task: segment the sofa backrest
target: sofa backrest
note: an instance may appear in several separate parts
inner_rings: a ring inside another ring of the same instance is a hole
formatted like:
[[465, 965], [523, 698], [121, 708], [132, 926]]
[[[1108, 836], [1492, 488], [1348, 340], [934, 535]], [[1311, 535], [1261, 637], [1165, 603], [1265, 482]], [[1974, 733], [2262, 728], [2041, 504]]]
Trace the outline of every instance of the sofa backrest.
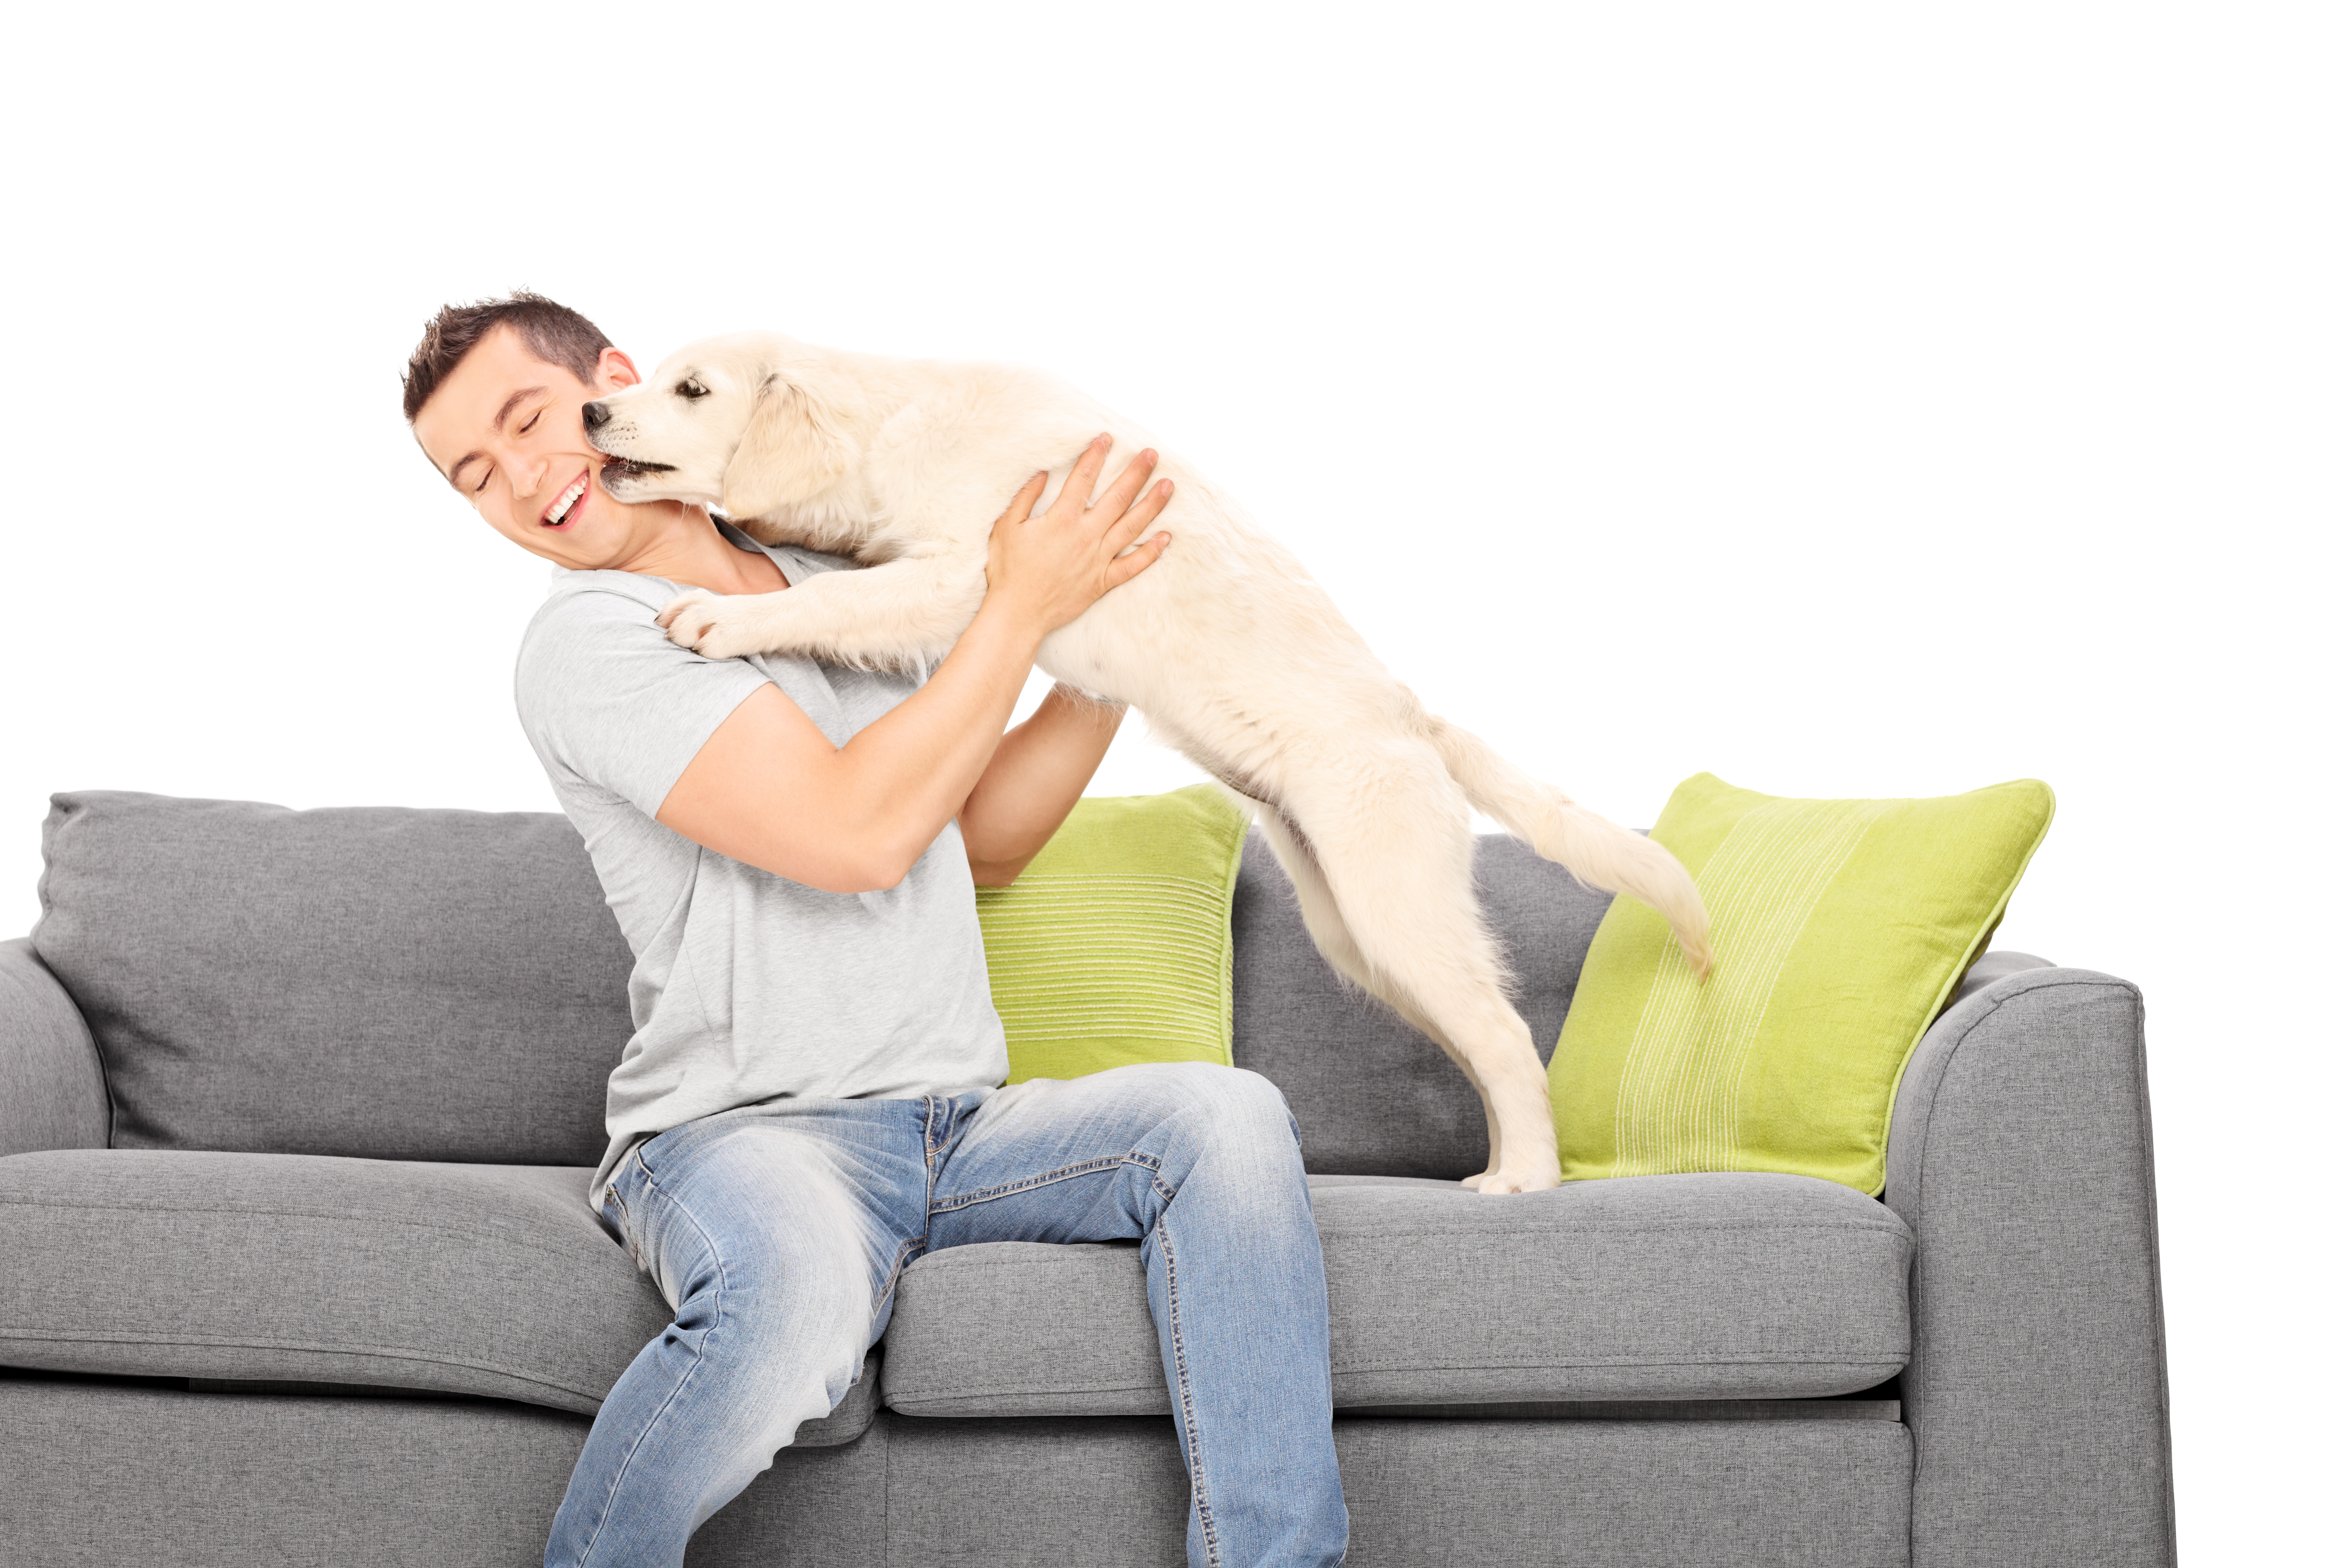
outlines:
[[[1486, 1121], [1475, 1089], [1438, 1047], [1384, 1005], [1340, 981], [1313, 945], [1298, 912], [1296, 896], [1269, 848], [1254, 833], [1245, 847], [1234, 909], [1234, 1060], [1281, 1087], [1298, 1124], [1309, 1173], [1453, 1177], [1478, 1171], [1486, 1158]], [[1587, 887], [1511, 837], [1486, 834], [1476, 840], [1475, 877], [1481, 905], [1517, 980], [1513, 1000], [1532, 1031], [1538, 1054], [1548, 1062], [1561, 1029], [1584, 956], [1612, 896]]]
[[[631, 1031], [625, 990], [632, 962], [576, 834], [562, 815], [374, 808], [312, 810], [116, 792], [56, 795], [45, 832], [46, 868], [35, 950], [82, 1008], [107, 1068], [116, 1147], [269, 1152], [488, 1163], [593, 1164], [603, 1152], [604, 1084]], [[1282, 1087], [1301, 1126], [1309, 1171], [1458, 1176], [1484, 1161], [1484, 1121], [1474, 1091], [1433, 1045], [1334, 976], [1307, 938], [1287, 883], [1261, 842], [1247, 847], [1235, 903], [1235, 1060]], [[1517, 1000], [1548, 1058], [1585, 950], [1608, 900], [1506, 837], [1479, 841], [1480, 895], [1522, 981]]]

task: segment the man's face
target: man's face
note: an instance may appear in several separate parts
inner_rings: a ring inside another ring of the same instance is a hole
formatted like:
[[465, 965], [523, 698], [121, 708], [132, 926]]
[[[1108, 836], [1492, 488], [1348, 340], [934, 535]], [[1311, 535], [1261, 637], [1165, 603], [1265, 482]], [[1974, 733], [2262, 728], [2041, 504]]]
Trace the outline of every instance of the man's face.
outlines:
[[632, 559], [662, 526], [677, 521], [677, 502], [622, 503], [604, 492], [593, 478], [609, 459], [587, 443], [581, 417], [582, 405], [639, 381], [632, 362], [617, 349], [604, 350], [592, 383], [534, 355], [516, 331], [501, 325], [476, 344], [434, 392], [414, 420], [413, 432], [430, 461], [495, 529], [528, 550], [566, 567], [597, 570]]

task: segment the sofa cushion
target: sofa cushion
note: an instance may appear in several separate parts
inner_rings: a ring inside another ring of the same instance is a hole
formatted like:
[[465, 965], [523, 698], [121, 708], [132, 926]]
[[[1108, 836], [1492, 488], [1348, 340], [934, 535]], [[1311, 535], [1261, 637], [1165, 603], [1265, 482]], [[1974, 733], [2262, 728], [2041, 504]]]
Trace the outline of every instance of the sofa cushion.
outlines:
[[[592, 1414], [635, 1355], [671, 1321], [668, 1306], [584, 1205], [588, 1170], [227, 1153], [68, 1150], [0, 1158], [0, 1363], [62, 1372], [319, 1384], [362, 1384], [499, 1398]], [[803, 1443], [848, 1442], [871, 1420], [875, 1380], [869, 1369], [830, 1418], [803, 1428]]]
[[[1396, 1178], [1308, 1177], [1328, 1280], [1335, 1406], [1414, 1406], [1447, 1404], [1821, 1397], [1872, 1387], [1908, 1362], [1910, 1232], [1895, 1215], [1848, 1187], [1811, 1178], [1768, 1173], [1700, 1173], [1572, 1184], [1538, 1194], [1483, 1197], [1453, 1183]], [[908, 1415], [971, 1416], [1166, 1413], [1170, 1403], [1135, 1246], [993, 1243], [925, 1256], [902, 1276], [883, 1362], [884, 1403]]]
[[1905, 1063], [1946, 1000], [1986, 947], [2052, 818], [2055, 799], [2048, 784], [2030, 778], [1937, 798], [1823, 800], [1769, 796], [1699, 773], [1677, 786], [1653, 833], [1691, 871], [1712, 922], [1715, 972], [1703, 982], [1683, 958], [1662, 914], [1632, 899], [1615, 900], [1590, 946], [1578, 991], [1549, 1066], [1562, 1176], [1572, 1179], [1709, 1171], [1767, 1171], [1820, 1176], [1874, 1195], [1885, 1184], [1888, 1120]]
[[286, 1152], [592, 1166], [604, 1151], [604, 1083], [631, 1032], [626, 989], [632, 961], [576, 832], [561, 815], [383, 808], [310, 809], [114, 792], [59, 794], [44, 830], [43, 911], [34, 946], [89, 1020], [114, 1096], [113, 1147]]
[[[1483, 1169], [1487, 1157], [1484, 1113], [1474, 1088], [1439, 1048], [1388, 1008], [1342, 983], [1313, 944], [1286, 878], [1261, 837], [1253, 833], [1245, 847], [1234, 901], [1234, 1064], [1265, 1076], [1280, 1089], [1299, 1124], [1305, 1164], [1309, 1173], [1455, 1178]], [[1588, 947], [1611, 902], [1611, 894], [1580, 885], [1568, 871], [1507, 835], [1484, 835], [1475, 843], [1475, 873], [1480, 907], [1517, 982], [1512, 998], [1546, 1060], [1559, 1037]]]
[[1156, 795], [1082, 798], [1040, 852], [1010, 884], [974, 889], [992, 999], [1003, 1025], [1011, 1084], [1034, 1078], [1071, 1079], [1130, 1064], [1202, 1061], [1232, 1066], [1232, 896], [1248, 821], [1215, 785], [1198, 784]]

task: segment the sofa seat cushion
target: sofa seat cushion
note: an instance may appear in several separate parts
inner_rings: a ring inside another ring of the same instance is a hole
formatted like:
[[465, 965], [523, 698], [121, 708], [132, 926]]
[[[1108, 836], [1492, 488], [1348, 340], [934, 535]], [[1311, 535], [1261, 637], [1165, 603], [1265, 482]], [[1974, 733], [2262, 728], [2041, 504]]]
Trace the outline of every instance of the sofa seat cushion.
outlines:
[[[449, 1164], [318, 1156], [180, 1152], [62, 1151], [0, 1158], [0, 1364], [63, 1372], [306, 1384], [362, 1384], [499, 1398], [592, 1415], [631, 1360], [672, 1318], [657, 1289], [601, 1227], [583, 1202], [592, 1173], [573, 1167]], [[832, 1417], [803, 1428], [803, 1443], [848, 1442], [870, 1422], [875, 1382], [870, 1366]]]
[[[1811, 1176], [1713, 1172], [1581, 1182], [1535, 1194], [1482, 1197], [1453, 1183], [1399, 1177], [1308, 1176], [1329, 1289], [1334, 1405], [1422, 1406], [1445, 1404], [1812, 1398], [1866, 1389], [1895, 1374], [1908, 1362], [1910, 1233], [1899, 1216], [1851, 1188]], [[1171, 1407], [1136, 1246], [997, 1243], [926, 1255], [903, 1275], [885, 1344], [883, 1401], [901, 1413], [936, 1416], [1164, 1414]]]

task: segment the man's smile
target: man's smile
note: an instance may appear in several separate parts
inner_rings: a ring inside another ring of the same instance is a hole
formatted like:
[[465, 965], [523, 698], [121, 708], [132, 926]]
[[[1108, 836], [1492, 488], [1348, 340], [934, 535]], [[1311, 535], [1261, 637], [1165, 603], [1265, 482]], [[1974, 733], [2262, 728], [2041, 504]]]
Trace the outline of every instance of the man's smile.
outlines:
[[583, 469], [575, 480], [558, 495], [541, 519], [541, 527], [558, 530], [567, 527], [572, 520], [578, 506], [587, 490], [590, 481], [590, 471]]

